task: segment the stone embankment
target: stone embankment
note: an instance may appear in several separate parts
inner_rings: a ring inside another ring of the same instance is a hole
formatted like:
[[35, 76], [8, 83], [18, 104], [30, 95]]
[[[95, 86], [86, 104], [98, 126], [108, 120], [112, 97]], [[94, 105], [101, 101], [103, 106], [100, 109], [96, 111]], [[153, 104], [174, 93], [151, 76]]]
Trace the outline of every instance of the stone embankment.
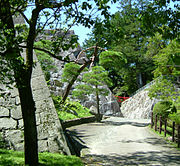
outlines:
[[123, 102], [122, 101], [121, 108], [121, 112], [123, 115], [123, 117], [133, 119], [146, 119], [150, 118], [152, 110], [153, 105], [158, 101], [155, 99], [150, 99], [150, 97], [148, 95], [148, 90], [146, 89], [144, 89], [128, 99]]
[[[70, 152], [66, 142], [62, 127], [60, 122], [53, 102], [45, 79], [39, 63], [36, 63], [36, 67], [33, 70], [31, 85], [32, 85], [33, 97], [35, 101], [36, 107], [36, 117], [38, 136], [38, 145], [39, 145], [38, 149], [40, 152], [47, 151], [52, 152], [56, 152], [70, 154]], [[19, 150], [24, 150], [24, 141], [23, 122], [20, 101], [17, 88], [9, 89], [4, 85], [0, 85], [0, 93], [4, 95], [4, 97], [0, 97], [0, 133], [7, 143], [10, 149]], [[33, 59], [36, 60], [38, 59]]]

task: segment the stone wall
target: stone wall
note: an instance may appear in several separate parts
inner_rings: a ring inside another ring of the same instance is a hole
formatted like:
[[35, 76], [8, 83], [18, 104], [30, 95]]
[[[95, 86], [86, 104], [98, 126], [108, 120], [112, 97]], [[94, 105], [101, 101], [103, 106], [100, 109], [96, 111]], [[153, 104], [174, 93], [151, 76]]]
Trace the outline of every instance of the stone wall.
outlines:
[[[67, 86], [67, 83], [65, 83], [61, 82], [63, 69], [65, 64], [65, 63], [60, 61], [56, 59], [52, 59], [54, 60], [54, 64], [57, 68], [57, 70], [50, 71], [50, 86], [49, 86], [51, 93], [58, 96], [62, 96], [64, 93]], [[106, 87], [109, 91], [109, 92], [108, 96], [104, 97], [105, 96], [100, 96], [100, 110], [101, 114], [108, 115], [121, 115], [119, 105], [116, 99], [111, 92], [107, 86], [105, 84], [105, 89]], [[96, 99], [95, 95], [91, 94], [93, 95], [89, 95], [82, 100], [81, 103], [84, 106], [90, 109], [93, 107], [97, 107], [96, 104]], [[70, 56], [70, 60], [75, 60], [78, 54], [81, 50], [81, 49], [79, 46], [78, 48], [72, 49], [70, 49], [67, 51], [62, 52], [61, 55], [62, 57], [66, 57], [68, 55]], [[72, 99], [72, 97], [71, 93], [75, 86], [82, 83], [80, 81], [76, 81], [73, 86], [68, 97]], [[78, 79], [82, 77], [83, 73], [79, 76], [79, 78]], [[83, 58], [85, 58], [85, 55], [83, 55]]]
[[[120, 108], [123, 115], [125, 117], [134, 119], [139, 118], [150, 118], [153, 107], [160, 99], [158, 96], [156, 100], [155, 98], [151, 100], [149, 96], [148, 95], [148, 88], [155, 83], [156, 80], [154, 80], [147, 84], [143, 87], [139, 89], [134, 93], [136, 95], [134, 95], [127, 100], [123, 102], [122, 101], [121, 108]], [[174, 80], [174, 82], [173, 82], [176, 93], [179, 94], [180, 88], [179, 76], [177, 77], [176, 75], [175, 79], [173, 76]], [[161, 78], [162, 77], [157, 78], [160, 80]]]
[[151, 100], [148, 95], [148, 91], [149, 90], [145, 89], [141, 91], [128, 99], [123, 102], [122, 101], [121, 108], [121, 113], [124, 115], [122, 116], [128, 118], [133, 119], [149, 119], [151, 115], [153, 105], [158, 101], [154, 99], [152, 100]]
[[[39, 63], [37, 62], [36, 66], [33, 70], [32, 78], [31, 82], [33, 93], [33, 98], [34, 98], [37, 110], [36, 111], [36, 116], [38, 136], [38, 148], [39, 152], [47, 151], [52, 152], [57, 152], [61, 153], [70, 154], [69, 148], [68, 148], [62, 128], [61, 124], [58, 117], [54, 104], [50, 95], [50, 92], [47, 85], [42, 71]], [[4, 85], [0, 85], [1, 89], [0, 93], [6, 94], [6, 97], [0, 97], [0, 132], [3, 137], [7, 141], [10, 149], [19, 150], [23, 150], [23, 143], [24, 139], [23, 135], [23, 122], [20, 104], [20, 100], [18, 94], [18, 90], [15, 88], [11, 89], [7, 89]], [[34, 60], [38, 61], [35, 56]]]

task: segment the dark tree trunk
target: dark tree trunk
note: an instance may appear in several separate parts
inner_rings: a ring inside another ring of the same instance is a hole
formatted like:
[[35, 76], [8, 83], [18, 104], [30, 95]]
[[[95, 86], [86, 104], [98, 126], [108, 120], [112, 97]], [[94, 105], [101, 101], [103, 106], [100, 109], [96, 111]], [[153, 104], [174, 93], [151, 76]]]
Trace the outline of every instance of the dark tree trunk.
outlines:
[[[7, 57], [7, 62], [8, 60], [11, 64], [12, 68], [14, 72], [14, 76], [15, 80], [19, 93], [24, 124], [24, 140], [25, 160], [25, 164], [29, 165], [30, 166], [37, 166], [38, 164], [38, 155], [37, 134], [36, 124], [35, 113], [35, 105], [32, 94], [31, 85], [30, 85], [32, 69], [32, 63], [33, 55], [32, 51], [35, 33], [33, 28], [32, 27], [34, 34], [32, 33], [28, 36], [33, 36], [33, 37], [29, 42], [31, 43], [29, 51], [29, 57], [27, 57], [27, 64], [25, 64], [19, 60], [21, 56], [20, 51], [18, 45], [15, 41], [16, 34], [13, 21], [9, 0], [2, 0], [4, 1], [0, 1], [0, 17], [1, 21], [6, 28], [7, 29], [9, 29], [11, 33], [6, 33], [5, 31], [4, 35], [7, 39], [11, 45], [7, 45], [7, 49], [5, 53], [5, 58]], [[36, 18], [34, 25], [35, 28], [37, 19]], [[9, 56], [10, 58], [9, 60], [8, 58]]]
[[22, 113], [23, 117], [24, 125], [24, 142], [25, 160], [25, 164], [29, 165], [30, 166], [34, 166], [38, 165], [38, 156], [37, 131], [36, 124], [35, 109], [36, 111], [35, 105], [32, 94], [32, 92], [30, 84], [29, 84], [25, 87], [19, 88], [18, 87], [21, 104]]
[[96, 95], [97, 109], [97, 121], [100, 122], [101, 120], [100, 110], [99, 105], [99, 99], [98, 86], [96, 86]]

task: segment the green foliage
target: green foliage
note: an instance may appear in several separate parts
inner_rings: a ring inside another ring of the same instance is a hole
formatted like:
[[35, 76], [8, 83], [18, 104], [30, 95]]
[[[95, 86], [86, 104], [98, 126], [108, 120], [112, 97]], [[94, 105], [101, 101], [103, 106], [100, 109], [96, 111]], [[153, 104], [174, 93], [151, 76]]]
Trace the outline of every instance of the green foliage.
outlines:
[[108, 72], [101, 66], [94, 66], [90, 72], [84, 74], [83, 77], [83, 82], [84, 82], [93, 86], [101, 86], [106, 85], [110, 86], [111, 84], [111, 80], [108, 76]]
[[74, 91], [73, 92], [73, 96], [79, 98], [79, 99], [83, 99], [83, 96], [90, 94], [97, 93], [106, 96], [108, 93], [109, 92], [106, 87], [103, 86], [107, 85], [111, 86], [111, 81], [108, 76], [108, 72], [101, 66], [94, 66], [91, 71], [84, 74], [82, 80], [83, 84], [76, 86]]
[[100, 46], [112, 50], [109, 52], [103, 52], [100, 56], [100, 64], [109, 72], [108, 75], [112, 80], [113, 84], [111, 89], [115, 94], [120, 92], [125, 95], [129, 95], [144, 85], [148, 82], [152, 80], [154, 67], [152, 57], [148, 56], [145, 56], [147, 49], [147, 45], [149, 36], [145, 35], [146, 28], [143, 28], [141, 20], [137, 18], [139, 18], [141, 14], [140, 12], [141, 8], [146, 9], [146, 5], [150, 2], [142, 0], [133, 1], [122, 0], [118, 6], [121, 10], [117, 12], [106, 22], [99, 21], [93, 30], [93, 34], [91, 34], [90, 39], [86, 41], [85, 45], [90, 44], [97, 41]]
[[157, 68], [155, 69], [154, 73], [155, 77], [157, 77], [163, 75], [180, 75], [180, 67], [176, 67], [176, 65], [180, 65], [180, 46], [179, 42], [175, 39], [171, 41], [170, 42], [165, 48], [164, 48], [160, 50], [158, 54], [153, 57], [154, 61], [155, 64]]
[[65, 64], [63, 71], [62, 77], [62, 81], [64, 82], [68, 82], [69, 83], [74, 76], [78, 76], [79, 75], [78, 70], [80, 69], [80, 65], [79, 65], [75, 63], [72, 62], [70, 63]]
[[[79, 158], [74, 156], [67, 156], [59, 154], [53, 153], [43, 152], [45, 153], [39, 153], [39, 165], [50, 166], [56, 165], [57, 166], [83, 166], [83, 164]], [[0, 165], [7, 166], [23, 166], [24, 164], [24, 154], [23, 152], [19, 152], [10, 150], [6, 150], [0, 149]]]
[[[45, 53], [42, 51], [35, 50], [39, 63], [40, 61], [41, 67], [45, 75], [46, 82], [47, 81], [49, 81], [50, 77], [50, 71], [56, 71], [57, 69], [55, 65], [53, 65], [53, 61], [54, 62], [52, 58], [46, 53]], [[40, 46], [40, 42], [36, 42], [36, 46]]]
[[52, 96], [53, 98], [54, 103], [59, 117], [59, 119], [64, 120], [76, 119], [77, 118], [86, 117], [92, 115], [89, 113], [89, 109], [86, 109], [88, 108], [82, 106], [78, 101], [72, 101], [66, 100], [64, 104], [61, 104], [62, 97], [60, 96]]
[[178, 1], [180, 0], [171, 0], [173, 1], [167, 0], [152, 0], [147, 6], [146, 4], [146, 9], [143, 9], [142, 8], [140, 17], [139, 17], [143, 24], [142, 24], [146, 29], [146, 34], [153, 36], [156, 32], [158, 32], [163, 35], [163, 38], [169, 39], [173, 39], [179, 36], [179, 8]]
[[166, 46], [158, 51], [156, 55], [153, 58], [156, 68], [154, 71], [154, 75], [156, 79], [155, 84], [152, 85], [149, 89], [149, 95], [151, 98], [156, 97], [154, 98], [159, 98], [163, 100], [167, 100], [172, 101], [176, 100], [178, 96], [179, 91], [178, 93], [176, 86], [175, 88], [176, 81], [175, 80], [175, 76], [179, 76], [180, 72], [180, 66], [179, 68], [180, 62], [180, 51], [179, 46], [180, 46], [177, 40], [175, 39], [172, 41]]
[[100, 56], [99, 62], [101, 66], [102, 66], [106, 69], [110, 69], [113, 70], [110, 68], [113, 68], [118, 71], [120, 67], [118, 66], [123, 66], [127, 63], [127, 59], [125, 59], [125, 58], [121, 52], [111, 51], [105, 51], [101, 53]]
[[149, 93], [148, 94], [151, 99], [154, 98], [155, 98], [168, 101], [172, 101], [177, 99], [178, 95], [179, 92], [177, 90], [174, 84], [173, 78], [175, 77], [167, 77], [163, 76], [161, 77], [156, 79], [155, 83], [148, 89]]
[[156, 114], [158, 118], [161, 116], [163, 120], [164, 120], [169, 117], [168, 116], [168, 115], [176, 112], [176, 109], [172, 102], [168, 101], [161, 101], [157, 103], [156, 103], [153, 109], [153, 113], [155, 117]]
[[171, 120], [175, 122], [176, 125], [180, 125], [180, 110], [177, 110], [177, 112], [172, 114], [168, 114], [170, 115], [168, 116]]
[[92, 90], [92, 87], [88, 85], [84, 84], [80, 84], [78, 85], [77, 85], [75, 90], [72, 91], [72, 93], [73, 97], [77, 98], [81, 100], [82, 100], [86, 97], [84, 96], [87, 95], [91, 94]]
[[175, 104], [176, 109], [179, 110], [180, 110], [180, 96], [178, 96], [177, 99], [174, 104]]

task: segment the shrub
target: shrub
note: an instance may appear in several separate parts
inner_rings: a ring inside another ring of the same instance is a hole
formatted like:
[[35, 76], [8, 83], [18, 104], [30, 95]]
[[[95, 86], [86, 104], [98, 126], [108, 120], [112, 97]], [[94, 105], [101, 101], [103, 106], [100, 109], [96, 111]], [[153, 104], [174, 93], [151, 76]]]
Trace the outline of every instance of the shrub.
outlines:
[[62, 97], [60, 96], [52, 96], [54, 102], [59, 118], [59, 119], [64, 120], [74, 119], [84, 117], [86, 117], [92, 115], [88, 112], [90, 111], [88, 108], [84, 107], [77, 101], [69, 101], [69, 99], [66, 100], [65, 103], [62, 104], [61, 101]]
[[177, 124], [180, 125], [180, 111], [179, 109], [176, 113], [170, 114], [169, 113], [169, 118]]
[[161, 115], [163, 121], [164, 120], [169, 117], [167, 116], [172, 113], [176, 112], [176, 108], [175, 107], [172, 103], [173, 102], [167, 101], [161, 101], [157, 103], [156, 103], [153, 109], [154, 116], [157, 114], [158, 119]]

